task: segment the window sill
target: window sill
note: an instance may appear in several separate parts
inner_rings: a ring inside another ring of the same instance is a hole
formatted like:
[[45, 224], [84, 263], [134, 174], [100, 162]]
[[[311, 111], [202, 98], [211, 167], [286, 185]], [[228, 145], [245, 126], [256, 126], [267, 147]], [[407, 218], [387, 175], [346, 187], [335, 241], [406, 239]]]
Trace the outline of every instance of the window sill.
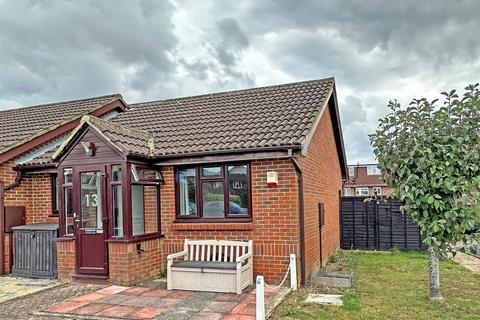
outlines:
[[129, 238], [112, 238], [105, 241], [105, 242], [110, 243], [135, 243], [161, 238], [165, 237], [163, 236], [165, 235], [158, 233], [154, 234], [152, 234], [135, 238], [127, 239]]
[[172, 226], [173, 230], [178, 231], [238, 231], [253, 230], [253, 222], [220, 222], [216, 223], [206, 222], [199, 222], [195, 223], [189, 222], [180, 222], [176, 221]]
[[72, 236], [63, 236], [59, 237], [53, 240], [56, 242], [65, 242], [74, 241], [76, 238]]

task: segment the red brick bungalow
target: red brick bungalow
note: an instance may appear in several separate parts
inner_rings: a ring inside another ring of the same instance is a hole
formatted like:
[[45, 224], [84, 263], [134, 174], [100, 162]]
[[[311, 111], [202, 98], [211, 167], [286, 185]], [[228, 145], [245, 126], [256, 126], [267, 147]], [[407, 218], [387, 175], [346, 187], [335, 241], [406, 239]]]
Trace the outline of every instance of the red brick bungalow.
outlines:
[[[344, 148], [333, 78], [290, 84], [127, 105], [119, 95], [115, 95], [18, 109], [0, 112], [0, 235], [2, 239], [0, 247], [0, 273], [9, 273], [12, 265], [11, 233], [5, 233], [5, 211], [12, 211], [14, 206], [25, 206], [25, 223], [54, 222], [59, 224], [59, 236], [56, 240], [58, 278], [64, 279], [75, 277], [102, 279], [115, 284], [132, 285], [158, 275], [165, 266], [167, 254], [183, 250], [183, 239], [207, 239], [254, 240], [254, 274], [263, 274], [270, 283], [280, 280], [286, 270], [290, 253], [297, 253], [301, 281], [327, 262], [329, 256], [339, 248], [339, 197], [346, 170]], [[278, 178], [278, 184], [267, 184], [267, 173]]]

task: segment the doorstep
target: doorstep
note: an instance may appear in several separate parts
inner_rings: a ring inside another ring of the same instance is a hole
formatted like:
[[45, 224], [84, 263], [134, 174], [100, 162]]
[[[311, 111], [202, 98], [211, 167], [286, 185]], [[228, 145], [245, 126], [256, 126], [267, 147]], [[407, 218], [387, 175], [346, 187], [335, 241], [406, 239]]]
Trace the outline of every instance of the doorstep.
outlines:
[[[164, 281], [151, 281], [144, 284], [133, 287], [111, 286], [101, 289], [89, 294], [69, 299], [48, 307], [34, 314], [39, 315], [81, 319], [178, 319], [187, 317], [192, 320], [206, 320], [210, 319], [217, 320], [231, 320], [238, 319], [255, 320], [256, 304], [255, 291], [253, 287], [248, 288], [241, 294], [201, 292], [174, 290], [167, 290]], [[283, 288], [278, 290], [266, 290], [265, 294], [266, 312], [269, 315], [288, 293], [290, 289]]]
[[109, 279], [109, 276], [105, 275], [97, 275], [79, 274], [74, 274], [73, 273], [72, 278], [79, 279], [88, 279], [101, 280], [105, 280]]

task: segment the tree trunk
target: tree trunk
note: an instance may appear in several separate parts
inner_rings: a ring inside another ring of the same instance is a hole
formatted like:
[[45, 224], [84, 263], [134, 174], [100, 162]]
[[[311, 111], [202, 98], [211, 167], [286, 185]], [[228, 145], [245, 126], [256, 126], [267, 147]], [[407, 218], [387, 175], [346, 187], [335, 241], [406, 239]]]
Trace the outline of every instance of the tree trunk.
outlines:
[[429, 255], [429, 264], [430, 296], [430, 300], [435, 302], [444, 300], [440, 292], [440, 285], [439, 262], [439, 257], [437, 252], [434, 247], [430, 246], [428, 249]]

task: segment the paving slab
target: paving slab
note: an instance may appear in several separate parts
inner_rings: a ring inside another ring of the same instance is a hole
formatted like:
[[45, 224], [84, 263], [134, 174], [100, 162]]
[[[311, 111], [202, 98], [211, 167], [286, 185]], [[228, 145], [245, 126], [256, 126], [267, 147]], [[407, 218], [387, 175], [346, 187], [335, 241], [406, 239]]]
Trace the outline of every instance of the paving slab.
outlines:
[[305, 302], [309, 303], [313, 303], [325, 305], [343, 305], [342, 295], [328, 294], [309, 294], [306, 299]]
[[[46, 305], [33, 311], [34, 316], [27, 318], [32, 320], [53, 318], [51, 319], [79, 319], [100, 320], [104, 319], [159, 320], [196, 320], [200, 319], [209, 320], [232, 320], [237, 319], [249, 320], [255, 318], [256, 308], [256, 291], [252, 288], [248, 288], [242, 295], [205, 292], [201, 292], [174, 290], [166, 290], [164, 282], [159, 282], [154, 285], [148, 284], [129, 288], [116, 286], [101, 287], [94, 291], [81, 295], [72, 296], [59, 302]], [[290, 290], [284, 288], [277, 290], [266, 290], [265, 296], [266, 306], [266, 313], [268, 316], [283, 299]]]

